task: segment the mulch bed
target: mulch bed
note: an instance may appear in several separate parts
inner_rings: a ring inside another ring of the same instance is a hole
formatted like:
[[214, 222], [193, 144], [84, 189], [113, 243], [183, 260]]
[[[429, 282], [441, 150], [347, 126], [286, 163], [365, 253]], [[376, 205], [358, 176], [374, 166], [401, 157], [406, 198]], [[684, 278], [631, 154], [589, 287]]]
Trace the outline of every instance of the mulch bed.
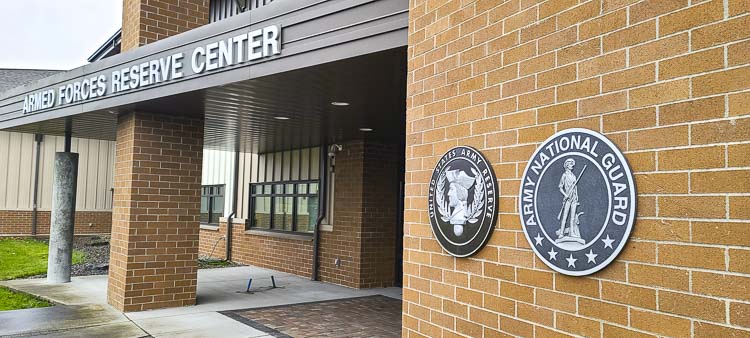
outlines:
[[[82, 263], [72, 265], [71, 270], [72, 276], [107, 275], [108, 272], [110, 249], [110, 236], [101, 236], [94, 235], [90, 236], [78, 236], [74, 237], [74, 249], [84, 252], [84, 259]], [[199, 269], [208, 269], [240, 266], [244, 266], [238, 263], [222, 261], [218, 262], [214, 261], [207, 261], [200, 259], [198, 265]], [[26, 278], [46, 278], [46, 274], [32, 276]], [[48, 243], [48, 239], [41, 239], [39, 240]]]
[[220, 313], [276, 337], [339, 337], [343, 338], [356, 337], [401, 337], [401, 300], [379, 295], [372, 296], [270, 307], [228, 311]]

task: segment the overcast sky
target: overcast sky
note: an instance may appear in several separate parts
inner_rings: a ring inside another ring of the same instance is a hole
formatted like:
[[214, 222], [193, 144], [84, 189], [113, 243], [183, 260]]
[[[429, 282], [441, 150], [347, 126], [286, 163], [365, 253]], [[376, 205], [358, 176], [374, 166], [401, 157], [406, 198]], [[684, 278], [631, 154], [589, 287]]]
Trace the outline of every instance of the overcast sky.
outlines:
[[0, 0], [0, 68], [60, 69], [66, 70], [85, 65], [89, 56], [121, 27], [121, 11], [123, 0]]

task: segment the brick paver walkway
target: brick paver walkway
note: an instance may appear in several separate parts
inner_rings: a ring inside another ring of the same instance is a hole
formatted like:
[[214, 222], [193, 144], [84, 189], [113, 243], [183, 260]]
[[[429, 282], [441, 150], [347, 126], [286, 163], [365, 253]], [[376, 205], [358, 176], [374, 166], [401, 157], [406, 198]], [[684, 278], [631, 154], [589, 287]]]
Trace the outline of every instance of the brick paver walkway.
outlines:
[[272, 307], [240, 310], [222, 312], [223, 314], [277, 337], [401, 337], [401, 300], [378, 295], [374, 296]]

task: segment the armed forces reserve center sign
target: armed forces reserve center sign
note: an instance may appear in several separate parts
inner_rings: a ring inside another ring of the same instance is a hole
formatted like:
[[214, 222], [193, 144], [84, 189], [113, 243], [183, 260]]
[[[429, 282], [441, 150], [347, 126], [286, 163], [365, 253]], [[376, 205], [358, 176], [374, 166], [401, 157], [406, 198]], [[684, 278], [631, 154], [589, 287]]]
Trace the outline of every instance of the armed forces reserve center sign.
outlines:
[[443, 249], [455, 257], [466, 257], [472, 255], [482, 248], [489, 238], [493, 230], [497, 215], [497, 207], [498, 193], [496, 177], [489, 163], [483, 155], [471, 147], [459, 146], [447, 151], [438, 162], [434, 170], [430, 181], [429, 192], [428, 210], [433, 232]]
[[526, 238], [538, 257], [551, 268], [566, 275], [581, 276], [597, 272], [611, 263], [623, 248], [631, 232], [635, 217], [636, 203], [636, 193], [632, 173], [624, 157], [614, 144], [601, 134], [585, 129], [568, 129], [551, 136], [536, 150], [523, 173], [519, 199], [519, 213]]

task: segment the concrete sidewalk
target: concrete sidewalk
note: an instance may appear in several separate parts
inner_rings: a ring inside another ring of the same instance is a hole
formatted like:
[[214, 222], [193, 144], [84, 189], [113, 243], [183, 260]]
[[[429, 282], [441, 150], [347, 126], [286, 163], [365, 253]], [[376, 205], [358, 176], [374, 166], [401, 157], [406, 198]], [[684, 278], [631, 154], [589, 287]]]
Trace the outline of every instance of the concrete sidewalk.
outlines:
[[[219, 311], [254, 308], [374, 295], [378, 294], [401, 299], [401, 288], [358, 290], [310, 280], [293, 275], [255, 267], [235, 267], [230, 268], [199, 270], [198, 279], [197, 305], [193, 306], [123, 314], [106, 305], [107, 276], [74, 277], [71, 283], [59, 285], [48, 285], [44, 279], [34, 279], [2, 281], [0, 285], [39, 296], [62, 305], [48, 308], [0, 312], [0, 336], [8, 335], [70, 337], [98, 336], [117, 337], [232, 337], [270, 337], [265, 333], [218, 313]], [[250, 294], [244, 292], [250, 277], [254, 278]], [[271, 289], [271, 274], [275, 277], [277, 288]]]

